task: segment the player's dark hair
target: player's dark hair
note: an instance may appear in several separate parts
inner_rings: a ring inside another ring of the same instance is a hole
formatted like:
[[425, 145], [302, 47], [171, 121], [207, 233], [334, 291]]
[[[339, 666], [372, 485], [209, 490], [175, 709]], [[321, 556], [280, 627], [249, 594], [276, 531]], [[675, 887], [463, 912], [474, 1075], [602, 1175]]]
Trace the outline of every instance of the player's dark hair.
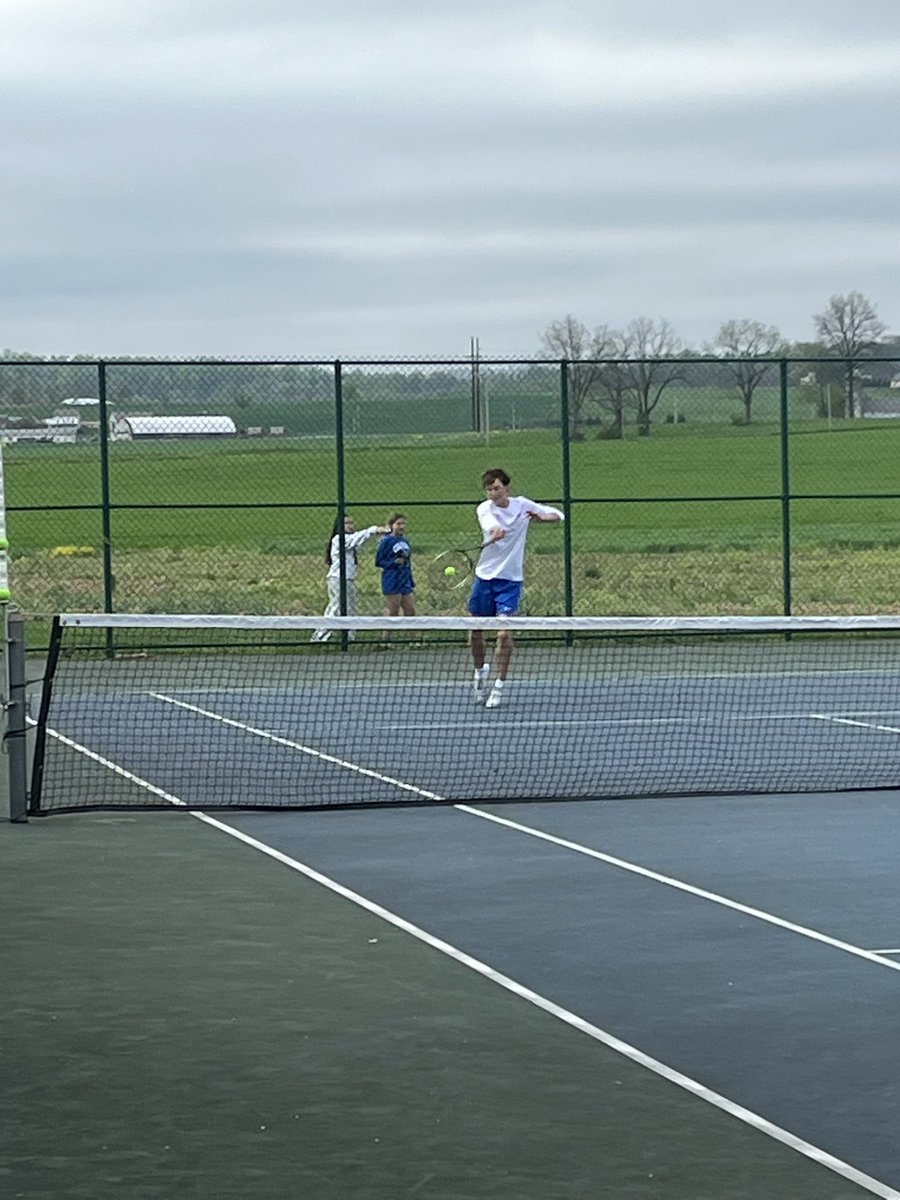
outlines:
[[486, 488], [496, 481], [500, 481], [505, 486], [509, 486], [510, 482], [510, 476], [502, 468], [495, 468], [487, 470], [483, 473], [481, 482], [483, 487]]
[[406, 514], [402, 512], [394, 512], [389, 515], [387, 522], [388, 526], [392, 528], [395, 522], [400, 519], [406, 519]]
[[338, 515], [334, 521], [331, 534], [326, 545], [325, 558], [326, 565], [331, 566], [332, 560], [331, 550], [333, 538], [339, 534], [341, 526], [341, 520]]
[[[342, 527], [342, 522], [339, 515], [335, 517], [332, 532], [326, 546], [325, 559], [326, 565], [330, 567], [332, 563], [332, 547], [333, 539], [338, 536]], [[356, 549], [352, 549], [352, 553], [354, 562], [358, 562], [358, 555]]]

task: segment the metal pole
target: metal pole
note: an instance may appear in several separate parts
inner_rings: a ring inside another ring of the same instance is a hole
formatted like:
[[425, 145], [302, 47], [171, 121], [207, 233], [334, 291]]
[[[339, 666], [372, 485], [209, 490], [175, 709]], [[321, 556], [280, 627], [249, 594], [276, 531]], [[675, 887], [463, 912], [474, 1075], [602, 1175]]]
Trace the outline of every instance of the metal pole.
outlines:
[[24, 620], [21, 614], [5, 612], [6, 636], [6, 665], [7, 669], [4, 743], [7, 756], [9, 799], [9, 820], [16, 823], [27, 821], [28, 795], [27, 743], [27, 712]]
[[[346, 512], [346, 489], [342, 365], [339, 359], [334, 364], [336, 467], [339, 569], [339, 593], [340, 615], [347, 616], [348, 583], [346, 572], [346, 537], [344, 525]], [[341, 649], [347, 650], [349, 643], [347, 632], [341, 630]]]
[[779, 364], [780, 388], [780, 437], [781, 459], [781, 519], [783, 614], [788, 616], [792, 613], [791, 508], [789, 439], [788, 380], [788, 360], [782, 359]]
[[481, 430], [481, 397], [480, 374], [480, 346], [478, 337], [471, 337], [470, 342], [472, 430], [477, 433]]
[[562, 459], [563, 507], [565, 517], [563, 529], [564, 563], [564, 594], [565, 616], [573, 616], [573, 566], [571, 477], [570, 460], [568, 362], [564, 359], [560, 364], [560, 380]]
[[[111, 521], [111, 496], [109, 450], [109, 425], [107, 397], [106, 363], [101, 361], [98, 365], [99, 431], [100, 438], [102, 549], [104, 601], [104, 610], [109, 613], [114, 612], [114, 589], [115, 583], [113, 571]], [[106, 633], [106, 656], [112, 659], [115, 655], [114, 635], [111, 628]]]

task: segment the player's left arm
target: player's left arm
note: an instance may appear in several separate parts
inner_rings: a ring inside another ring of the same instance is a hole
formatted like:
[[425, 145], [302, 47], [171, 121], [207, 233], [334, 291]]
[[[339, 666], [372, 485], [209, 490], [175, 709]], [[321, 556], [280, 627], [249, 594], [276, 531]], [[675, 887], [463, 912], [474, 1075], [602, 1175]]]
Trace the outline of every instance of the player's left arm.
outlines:
[[529, 500], [526, 510], [526, 515], [529, 521], [533, 521], [539, 523], [558, 523], [565, 520], [565, 515], [559, 510], [551, 506], [543, 505]]

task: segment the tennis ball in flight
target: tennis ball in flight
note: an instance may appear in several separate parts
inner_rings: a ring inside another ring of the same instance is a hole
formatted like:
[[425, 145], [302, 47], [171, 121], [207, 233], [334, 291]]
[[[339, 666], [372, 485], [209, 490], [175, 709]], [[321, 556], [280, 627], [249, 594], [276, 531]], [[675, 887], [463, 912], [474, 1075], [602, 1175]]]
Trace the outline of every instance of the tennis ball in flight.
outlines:
[[449, 577], [456, 576], [456, 569], [453, 565], [449, 565], [444, 568], [444, 575]]

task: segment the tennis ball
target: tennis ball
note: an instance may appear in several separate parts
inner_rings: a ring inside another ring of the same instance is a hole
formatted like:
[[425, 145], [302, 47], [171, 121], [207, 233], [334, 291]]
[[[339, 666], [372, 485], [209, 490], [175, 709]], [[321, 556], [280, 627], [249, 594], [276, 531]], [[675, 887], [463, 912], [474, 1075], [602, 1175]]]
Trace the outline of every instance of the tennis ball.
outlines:
[[0, 588], [0, 602], [9, 601], [11, 597], [10, 596], [10, 588]]
[[0, 538], [0, 550], [8, 550], [9, 546], [8, 539], [4, 538]]
[[451, 565], [444, 568], [444, 575], [449, 577], [456, 576], [456, 568]]

